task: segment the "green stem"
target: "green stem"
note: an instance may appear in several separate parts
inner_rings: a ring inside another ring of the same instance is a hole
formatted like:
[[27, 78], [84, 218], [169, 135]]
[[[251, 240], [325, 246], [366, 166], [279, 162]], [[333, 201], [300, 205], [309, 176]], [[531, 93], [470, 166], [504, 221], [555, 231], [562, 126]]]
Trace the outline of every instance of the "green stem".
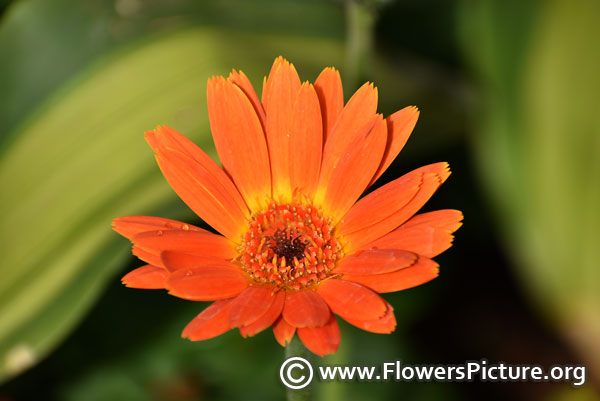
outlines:
[[370, 62], [372, 58], [373, 38], [373, 29], [375, 21], [375, 6], [372, 1], [366, 0], [346, 0], [346, 19], [347, 33], [346, 56], [346, 75], [343, 80], [350, 82], [354, 86], [358, 86], [367, 78], [370, 67]]
[[[296, 335], [289, 344], [285, 348], [285, 358], [286, 360], [292, 357], [300, 357], [305, 359], [310, 362], [310, 353], [298, 338]], [[312, 398], [312, 383], [307, 386], [299, 390], [287, 389], [287, 401], [310, 401]]]

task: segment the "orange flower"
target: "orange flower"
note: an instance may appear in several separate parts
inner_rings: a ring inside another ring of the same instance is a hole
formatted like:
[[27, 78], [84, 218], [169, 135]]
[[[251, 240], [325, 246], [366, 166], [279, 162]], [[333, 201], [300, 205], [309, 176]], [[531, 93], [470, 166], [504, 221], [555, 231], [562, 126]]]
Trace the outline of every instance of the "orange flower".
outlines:
[[430, 259], [451, 246], [454, 231], [461, 225], [461, 211], [443, 210], [414, 215], [450, 175], [447, 163], [438, 163], [419, 168], [379, 188], [356, 202], [362, 192], [377, 180], [401, 150], [416, 123], [419, 112], [414, 106], [405, 108], [384, 119], [377, 112], [377, 90], [370, 82], [362, 86], [344, 106], [339, 71], [327, 67], [313, 84], [301, 82], [292, 64], [278, 57], [264, 83], [261, 102], [246, 76], [234, 70], [228, 78], [214, 77], [208, 81], [208, 111], [214, 140], [223, 169], [188, 139], [169, 127], [160, 127], [145, 134], [166, 179], [183, 201], [222, 236], [185, 223], [156, 217], [136, 216], [116, 218], [113, 228], [133, 242], [133, 253], [148, 264], [127, 274], [122, 281], [132, 288], [167, 289], [171, 295], [194, 301], [215, 301], [187, 325], [182, 335], [194, 341], [209, 339], [237, 327], [243, 337], [252, 336], [272, 326], [278, 343], [285, 346], [296, 333], [308, 349], [319, 356], [336, 352], [341, 341], [336, 315], [365, 331], [390, 334], [396, 326], [393, 307], [377, 293], [395, 292], [422, 284], [438, 276], [438, 265]]

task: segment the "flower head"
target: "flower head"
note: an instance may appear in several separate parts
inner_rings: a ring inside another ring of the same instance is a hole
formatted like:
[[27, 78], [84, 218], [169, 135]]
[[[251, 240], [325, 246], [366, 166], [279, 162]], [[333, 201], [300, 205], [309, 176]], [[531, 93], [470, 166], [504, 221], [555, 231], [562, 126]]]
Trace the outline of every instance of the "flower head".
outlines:
[[114, 230], [133, 241], [133, 253], [148, 264], [127, 274], [122, 281], [132, 288], [167, 289], [172, 295], [194, 301], [215, 301], [187, 325], [182, 335], [192, 340], [210, 339], [236, 327], [245, 338], [272, 326], [277, 341], [284, 346], [296, 333], [309, 350], [321, 356], [335, 352], [340, 344], [340, 333], [335, 315], [364, 330], [377, 333], [392, 333], [396, 324], [393, 307], [377, 293], [395, 292], [422, 284], [438, 276], [438, 265], [430, 259], [451, 246], [454, 231], [461, 225], [462, 214], [454, 209], [415, 214], [450, 174], [447, 163], [438, 163], [419, 168], [383, 186], [357, 201], [361, 194], [380, 177], [401, 150], [416, 123], [419, 112], [414, 106], [405, 108], [386, 118], [377, 113], [377, 89], [367, 82], [344, 104], [340, 74], [333, 68], [325, 68], [313, 84], [301, 82], [292, 64], [278, 57], [264, 83], [261, 102], [244, 73], [233, 71], [228, 78], [214, 77], [208, 80], [208, 110], [212, 133], [223, 169], [188, 139], [165, 125], [145, 134], [168, 184], [195, 213], [222, 235], [214, 234], [192, 225], [158, 217], [130, 216], [114, 220]]

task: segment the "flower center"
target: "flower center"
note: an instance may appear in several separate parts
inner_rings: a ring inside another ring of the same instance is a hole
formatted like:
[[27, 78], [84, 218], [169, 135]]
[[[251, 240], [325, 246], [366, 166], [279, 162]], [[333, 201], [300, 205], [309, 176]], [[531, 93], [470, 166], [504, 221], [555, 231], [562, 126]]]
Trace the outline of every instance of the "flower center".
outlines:
[[243, 268], [257, 283], [277, 285], [279, 288], [296, 290], [317, 284], [322, 280], [330, 276], [336, 262], [341, 256], [341, 246], [333, 234], [331, 219], [323, 216], [316, 207], [292, 204], [282, 204], [271, 203], [267, 210], [253, 217], [239, 249], [240, 253], [239, 261]]
[[291, 237], [288, 231], [278, 229], [272, 237], [267, 237], [267, 246], [282, 260], [294, 260], [294, 258], [300, 261], [304, 258], [304, 250], [307, 244], [299, 237]]

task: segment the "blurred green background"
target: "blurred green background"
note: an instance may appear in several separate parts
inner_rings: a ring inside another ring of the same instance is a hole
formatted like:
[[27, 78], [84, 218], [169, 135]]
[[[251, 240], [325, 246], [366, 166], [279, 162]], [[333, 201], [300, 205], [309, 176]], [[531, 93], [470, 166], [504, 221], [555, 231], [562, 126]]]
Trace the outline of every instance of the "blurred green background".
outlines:
[[391, 335], [368, 334], [341, 322], [342, 344], [338, 353], [322, 360], [328, 364], [377, 365], [386, 360], [401, 359], [407, 363], [456, 363], [483, 358], [515, 364], [584, 364], [587, 368], [587, 384], [575, 389], [567, 383], [317, 383], [315, 398], [323, 400], [409, 399], [414, 400], [600, 400], [600, 73], [600, 3], [595, 0], [462, 0], [382, 1], [220, 0], [199, 2], [190, 0], [25, 0], [0, 3], [0, 401], [43, 400], [281, 400], [286, 394], [276, 375], [284, 353], [268, 331], [245, 341], [234, 331], [208, 342], [192, 343], [179, 337], [182, 329], [205, 305], [176, 299], [162, 292], [125, 289], [119, 277], [142, 263], [130, 256], [128, 243], [110, 230], [111, 218], [129, 214], [150, 214], [203, 224], [179, 201], [163, 179], [141, 134], [159, 124], [167, 124], [191, 137], [214, 157], [204, 97], [207, 77], [242, 68], [259, 90], [274, 58], [282, 54], [296, 65], [302, 79], [313, 81], [324, 66], [334, 65], [342, 71], [347, 99], [362, 82], [372, 80], [379, 88], [380, 110], [387, 115], [406, 105], [418, 104], [422, 115], [411, 140], [378, 185], [424, 164], [448, 160], [454, 173], [425, 209], [457, 208], [467, 216], [453, 247], [440, 257], [441, 277], [424, 286], [385, 296], [395, 307], [399, 328]]

